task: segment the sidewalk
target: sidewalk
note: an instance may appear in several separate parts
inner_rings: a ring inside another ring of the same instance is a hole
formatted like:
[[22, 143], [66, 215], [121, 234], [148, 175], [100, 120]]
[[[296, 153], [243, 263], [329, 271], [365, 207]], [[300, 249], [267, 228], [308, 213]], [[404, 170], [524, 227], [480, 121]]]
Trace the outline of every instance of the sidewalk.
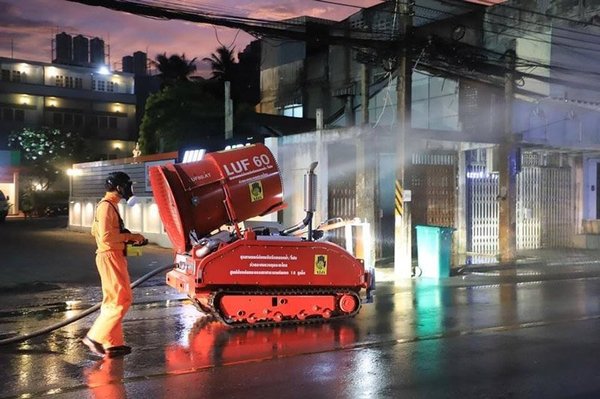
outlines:
[[496, 261], [490, 256], [490, 261], [479, 263], [463, 264], [453, 269], [455, 275], [460, 275], [471, 274], [494, 275], [498, 275], [500, 271], [515, 270], [520, 274], [534, 273], [542, 273], [546, 274], [557, 273], [586, 273], [595, 272], [600, 274], [600, 250], [594, 250], [570, 248], [562, 249], [546, 249], [524, 250], [518, 251], [516, 259], [510, 262], [504, 262]]
[[[518, 251], [516, 259], [510, 262], [501, 262], [491, 255], [464, 255], [458, 265], [454, 264], [450, 271], [450, 277], [438, 279], [438, 283], [445, 285], [468, 285], [484, 283], [515, 282], [568, 279], [600, 277], [600, 250], [567, 248], [563, 249], [539, 249]], [[397, 281], [394, 274], [394, 261], [392, 257], [380, 263], [376, 267], [377, 281]], [[418, 265], [418, 259], [414, 256], [413, 265]], [[417, 277], [411, 280], [418, 281], [424, 278]], [[429, 281], [433, 279], [423, 279]]]

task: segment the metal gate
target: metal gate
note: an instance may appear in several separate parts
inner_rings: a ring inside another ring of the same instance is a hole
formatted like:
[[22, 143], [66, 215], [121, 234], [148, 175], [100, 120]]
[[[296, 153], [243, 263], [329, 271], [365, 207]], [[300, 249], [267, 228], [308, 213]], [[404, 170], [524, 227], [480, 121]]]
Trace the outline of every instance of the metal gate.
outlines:
[[[354, 146], [341, 143], [328, 146], [328, 172], [329, 176], [328, 185], [328, 218], [341, 218], [345, 220], [350, 220], [356, 217], [356, 171], [353, 163], [356, 158], [356, 151]], [[328, 232], [327, 239], [341, 246], [345, 246], [345, 238], [343, 229], [338, 229]], [[352, 167], [343, 167], [348, 164], [349, 160], [352, 160]]]
[[456, 183], [456, 153], [450, 153], [435, 153], [413, 154], [411, 167], [408, 175], [410, 179], [408, 187], [412, 191], [411, 211], [412, 225], [422, 224], [455, 227]]
[[[516, 217], [516, 246], [518, 250], [526, 249], [568, 247], [575, 232], [575, 219], [571, 181], [571, 172], [566, 155], [531, 152], [522, 152], [522, 167], [516, 178], [517, 192]], [[498, 173], [490, 173], [486, 165], [486, 150], [474, 150], [467, 152], [467, 239], [469, 252], [483, 254], [497, 254], [499, 249], [498, 237], [499, 221], [499, 207], [497, 199], [499, 192]]]
[[517, 249], [552, 248], [567, 247], [571, 246], [575, 230], [574, 195], [572, 188], [571, 169], [568, 163], [567, 155], [558, 153], [550, 154], [529, 152], [522, 155], [522, 171], [517, 176]]
[[467, 208], [467, 235], [468, 251], [479, 254], [494, 254], [498, 253], [499, 215], [499, 205], [497, 199], [499, 192], [498, 173], [489, 173], [486, 163], [486, 149], [467, 151], [466, 158], [467, 164], [466, 168]]

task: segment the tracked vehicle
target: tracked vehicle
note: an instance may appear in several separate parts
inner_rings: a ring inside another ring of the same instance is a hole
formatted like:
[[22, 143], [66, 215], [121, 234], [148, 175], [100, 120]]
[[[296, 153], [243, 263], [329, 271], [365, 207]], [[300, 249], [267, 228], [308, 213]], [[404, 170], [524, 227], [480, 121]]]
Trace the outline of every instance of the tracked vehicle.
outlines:
[[304, 177], [306, 218], [291, 228], [282, 228], [277, 223], [248, 220], [284, 209], [282, 182], [277, 163], [268, 148], [261, 143], [237, 149], [206, 154], [199, 162], [163, 165], [151, 167], [149, 173], [153, 191], [161, 219], [176, 252], [175, 261], [176, 267], [167, 274], [167, 284], [190, 297], [200, 309], [213, 315], [227, 325], [239, 327], [288, 324], [350, 317], [357, 314], [365, 297], [369, 295], [374, 275], [366, 269], [364, 263], [336, 244], [315, 239], [320, 235], [312, 227], [312, 218], [315, 210], [316, 176], [314, 172], [317, 163], [311, 165]]

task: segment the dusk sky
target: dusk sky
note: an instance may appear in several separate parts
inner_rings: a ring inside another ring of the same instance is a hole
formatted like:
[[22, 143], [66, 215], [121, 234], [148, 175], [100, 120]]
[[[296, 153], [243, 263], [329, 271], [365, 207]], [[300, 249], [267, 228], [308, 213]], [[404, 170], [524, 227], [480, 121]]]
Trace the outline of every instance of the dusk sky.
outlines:
[[[227, 46], [234, 46], [237, 54], [254, 38], [245, 32], [219, 27], [201, 25], [180, 21], [163, 21], [136, 16], [99, 7], [93, 7], [63, 0], [0, 0], [0, 56], [29, 60], [51, 62], [51, 40], [57, 32], [64, 31], [72, 35], [99, 36], [110, 46], [110, 64], [120, 70], [122, 57], [139, 50], [147, 52], [149, 58], [154, 59], [157, 54], [165, 52], [169, 55], [185, 53], [187, 59], [198, 58], [197, 67], [200, 74], [207, 76], [208, 65], [199, 60], [210, 55], [221, 43]], [[261, 19], [278, 20], [304, 15], [335, 20], [340, 20], [358, 11], [357, 9], [313, 0], [172, 0], [168, 2], [203, 8], [214, 12]], [[364, 6], [378, 4], [379, 0], [332, 0], [336, 2]]]

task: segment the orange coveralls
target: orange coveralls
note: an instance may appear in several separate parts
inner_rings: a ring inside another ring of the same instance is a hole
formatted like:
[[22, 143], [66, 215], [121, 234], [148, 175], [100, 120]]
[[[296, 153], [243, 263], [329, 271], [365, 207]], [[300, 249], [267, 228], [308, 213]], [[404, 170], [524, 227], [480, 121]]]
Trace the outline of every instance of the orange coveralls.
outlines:
[[119, 216], [116, 210], [121, 197], [115, 192], [107, 192], [102, 202], [98, 203], [95, 219], [92, 226], [92, 232], [97, 242], [96, 263], [101, 280], [103, 298], [100, 315], [95, 321], [87, 336], [93, 340], [102, 344], [106, 348], [124, 345], [124, 338], [122, 326], [122, 320], [130, 306], [132, 302], [132, 292], [130, 286], [130, 279], [127, 268], [127, 261], [124, 254], [125, 242], [134, 240], [139, 234], [121, 233], [119, 223]]

